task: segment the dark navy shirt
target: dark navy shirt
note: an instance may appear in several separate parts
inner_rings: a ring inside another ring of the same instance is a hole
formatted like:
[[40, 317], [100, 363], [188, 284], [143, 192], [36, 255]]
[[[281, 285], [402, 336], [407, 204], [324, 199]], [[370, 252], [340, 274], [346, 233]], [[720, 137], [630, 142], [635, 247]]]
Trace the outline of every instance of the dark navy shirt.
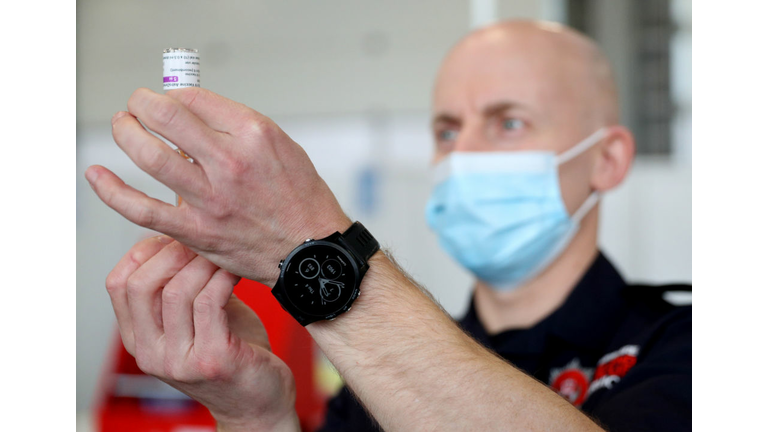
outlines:
[[[601, 253], [563, 304], [549, 316], [529, 329], [504, 331], [490, 336], [479, 322], [473, 300], [466, 316], [458, 323], [480, 343], [499, 354], [512, 364], [556, 391], [609, 431], [683, 431], [692, 429], [692, 306], [672, 306], [661, 295], [666, 291], [690, 291], [690, 285], [671, 285], [662, 287], [627, 285], [609, 261]], [[346, 386], [329, 402], [326, 422], [320, 431], [380, 431]]]

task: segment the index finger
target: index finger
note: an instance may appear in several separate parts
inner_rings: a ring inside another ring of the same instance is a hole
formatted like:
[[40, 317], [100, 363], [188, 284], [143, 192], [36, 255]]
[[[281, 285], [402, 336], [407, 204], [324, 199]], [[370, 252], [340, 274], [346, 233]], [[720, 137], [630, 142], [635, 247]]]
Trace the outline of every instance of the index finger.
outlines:
[[133, 355], [135, 346], [133, 324], [128, 306], [127, 291], [127, 282], [130, 275], [172, 241], [170, 237], [162, 235], [148, 238], [137, 243], [123, 256], [106, 278], [106, 287], [112, 303], [123, 343], [127, 351]]
[[210, 127], [220, 132], [236, 135], [241, 130], [247, 127], [254, 120], [265, 118], [261, 114], [245, 105], [232, 100], [205, 89], [197, 87], [170, 90], [166, 95], [178, 101]]
[[143, 122], [146, 127], [164, 137], [182, 149], [196, 160], [200, 160], [204, 164], [204, 160], [210, 160], [215, 154], [216, 149], [221, 146], [221, 138], [222, 134], [207, 126], [204, 122], [178, 101], [166, 95], [162, 95], [145, 88], [138, 88], [130, 97], [128, 103], [128, 111]]

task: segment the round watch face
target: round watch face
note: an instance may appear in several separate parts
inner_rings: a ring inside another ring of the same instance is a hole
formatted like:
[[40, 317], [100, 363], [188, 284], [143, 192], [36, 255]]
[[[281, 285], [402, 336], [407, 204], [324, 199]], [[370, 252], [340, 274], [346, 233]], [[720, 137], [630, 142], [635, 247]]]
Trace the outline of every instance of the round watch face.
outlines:
[[283, 284], [287, 297], [295, 306], [306, 314], [323, 317], [336, 313], [349, 303], [355, 292], [355, 282], [357, 278], [357, 267], [353, 264], [351, 256], [340, 247], [332, 243], [323, 241], [314, 241], [290, 255], [283, 266]]

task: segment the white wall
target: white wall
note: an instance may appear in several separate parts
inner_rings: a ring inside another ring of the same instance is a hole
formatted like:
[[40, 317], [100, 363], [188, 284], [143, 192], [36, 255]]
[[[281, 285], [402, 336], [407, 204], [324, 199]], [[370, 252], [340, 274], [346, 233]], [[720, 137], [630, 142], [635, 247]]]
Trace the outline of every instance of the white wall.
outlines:
[[[463, 313], [471, 279], [442, 252], [423, 221], [423, 205], [429, 192], [428, 161], [432, 143], [427, 132], [429, 100], [433, 76], [444, 53], [469, 27], [470, 2], [454, 0], [390, 0], [386, 2], [343, 0], [317, 2], [303, 1], [159, 2], [103, 0], [78, 1], [77, 323], [77, 408], [89, 406], [108, 343], [114, 335], [114, 316], [103, 284], [107, 273], [129, 247], [147, 233], [125, 221], [96, 198], [81, 175], [93, 163], [105, 164], [133, 185], [158, 198], [172, 202], [173, 194], [133, 166], [112, 142], [108, 118], [123, 107], [132, 90], [143, 85], [160, 91], [161, 49], [170, 46], [187, 46], [201, 49], [203, 86], [245, 103], [273, 117], [298, 142], [302, 144], [348, 213], [366, 224], [412, 274], [434, 292], [450, 314]], [[624, 185], [604, 199], [600, 243], [629, 279], [650, 281], [691, 280], [691, 204], [690, 127], [680, 123], [675, 146], [682, 157], [639, 161]], [[533, 17], [559, 10], [554, 0], [497, 1], [499, 16]], [[369, 214], [360, 206], [359, 174], [368, 167], [379, 171], [381, 180], [374, 192], [379, 211]], [[339, 171], [340, 160], [353, 170]]]
[[161, 90], [161, 53], [164, 48], [180, 46], [199, 49], [201, 57], [201, 82], [203, 86], [254, 107], [268, 115], [360, 112], [375, 108], [390, 109], [427, 109], [433, 75], [444, 53], [468, 29], [467, 0], [390, 0], [386, 1], [332, 0], [317, 1], [295, 0], [208, 1], [196, 0], [152, 1], [79, 0], [77, 13], [78, 53], [78, 122], [107, 121], [115, 111], [122, 109], [132, 91], [141, 86]]

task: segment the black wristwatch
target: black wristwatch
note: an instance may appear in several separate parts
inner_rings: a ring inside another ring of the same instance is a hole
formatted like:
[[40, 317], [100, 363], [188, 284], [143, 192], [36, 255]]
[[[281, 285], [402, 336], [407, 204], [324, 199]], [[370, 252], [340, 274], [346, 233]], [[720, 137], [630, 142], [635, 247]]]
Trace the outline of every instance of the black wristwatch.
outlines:
[[278, 265], [281, 270], [277, 283], [271, 292], [282, 306], [289, 313], [303, 326], [319, 320], [331, 320], [350, 309], [353, 302], [359, 295], [361, 282], [368, 268], [368, 259], [379, 250], [379, 243], [361, 223], [356, 222], [343, 233], [336, 232], [322, 239], [308, 239], [294, 250]]

